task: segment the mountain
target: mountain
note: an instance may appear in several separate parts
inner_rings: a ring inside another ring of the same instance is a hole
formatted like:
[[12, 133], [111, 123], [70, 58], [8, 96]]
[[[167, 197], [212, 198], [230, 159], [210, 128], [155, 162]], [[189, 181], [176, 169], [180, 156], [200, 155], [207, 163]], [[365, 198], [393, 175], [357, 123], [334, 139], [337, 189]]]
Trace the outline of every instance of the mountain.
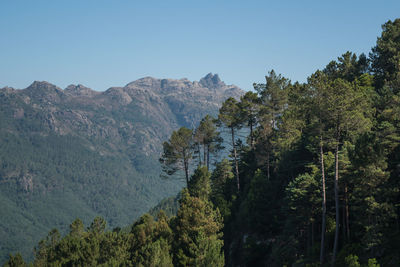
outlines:
[[35, 81], [27, 88], [19, 90], [8, 87], [0, 89], [0, 201], [2, 205], [0, 212], [0, 262], [4, 262], [7, 254], [21, 251], [25, 258], [29, 258], [32, 254], [31, 248], [54, 227], [66, 232], [70, 222], [79, 217], [87, 224], [97, 215], [103, 216], [107, 221], [110, 228], [127, 225], [163, 198], [177, 193], [182, 185], [181, 181], [160, 179], [160, 169], [158, 161], [161, 151], [161, 145], [169, 136], [173, 130], [181, 126], [194, 127], [205, 114], [216, 115], [220, 105], [228, 96], [238, 98], [245, 92], [233, 85], [226, 85], [218, 76], [210, 73], [199, 81], [164, 79], [158, 79], [147, 77], [132, 82], [123, 87], [112, 87], [102, 93], [81, 85], [71, 85], [64, 89], [50, 83]]

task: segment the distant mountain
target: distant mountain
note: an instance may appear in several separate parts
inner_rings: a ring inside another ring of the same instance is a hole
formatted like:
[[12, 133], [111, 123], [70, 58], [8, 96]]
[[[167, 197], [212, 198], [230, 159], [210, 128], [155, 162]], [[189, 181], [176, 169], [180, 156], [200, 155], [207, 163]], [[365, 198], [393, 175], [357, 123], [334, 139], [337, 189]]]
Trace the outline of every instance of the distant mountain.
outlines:
[[105, 217], [110, 227], [121, 226], [128, 224], [163, 198], [177, 193], [182, 184], [177, 181], [159, 179], [160, 169], [158, 162], [162, 142], [167, 139], [173, 130], [181, 126], [191, 127], [197, 124], [201, 118], [208, 114], [216, 115], [220, 104], [230, 96], [238, 98], [245, 92], [233, 85], [227, 85], [216, 75], [210, 73], [199, 81], [192, 82], [186, 79], [175, 80], [146, 77], [130, 83], [123, 87], [113, 87], [103, 92], [95, 91], [82, 85], [70, 85], [64, 90], [50, 83], [34, 81], [27, 89], [18, 90], [8, 87], [0, 89], [0, 202], [3, 206], [0, 210], [0, 263], [4, 261], [7, 253], [21, 251], [25, 257], [32, 255], [31, 248], [53, 227], [66, 231], [70, 222], [79, 216], [87, 225], [96, 214]]

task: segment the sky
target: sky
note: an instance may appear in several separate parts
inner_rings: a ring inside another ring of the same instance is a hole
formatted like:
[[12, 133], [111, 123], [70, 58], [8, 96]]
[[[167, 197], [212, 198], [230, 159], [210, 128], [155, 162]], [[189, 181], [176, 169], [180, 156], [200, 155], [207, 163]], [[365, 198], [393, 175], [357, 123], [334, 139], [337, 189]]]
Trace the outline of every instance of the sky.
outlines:
[[147, 76], [163, 78], [198, 80], [210, 72], [218, 74], [225, 83], [237, 85], [245, 90], [250, 90], [254, 82], [265, 82], [264, 76], [272, 69], [293, 81], [304, 82], [310, 75], [347, 51], [368, 54], [381, 33], [381, 25], [400, 16], [400, 1], [358, 1], [313, 1], [309, 0], [297, 1], [233, 1], [187, 1], [79, 0], [58, 1], [52, 0], [0, 0], [0, 87], [8, 86], [23, 89], [35, 81], [47, 81], [64, 88], [71, 84], [81, 84], [102, 92], [112, 86], [123, 86], [132, 81]]

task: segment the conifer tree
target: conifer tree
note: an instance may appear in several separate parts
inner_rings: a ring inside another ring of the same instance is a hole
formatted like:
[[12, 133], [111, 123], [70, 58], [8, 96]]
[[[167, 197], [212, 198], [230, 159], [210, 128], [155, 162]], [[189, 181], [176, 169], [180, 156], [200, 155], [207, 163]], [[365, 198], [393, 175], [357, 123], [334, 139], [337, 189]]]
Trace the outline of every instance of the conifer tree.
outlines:
[[222, 229], [222, 219], [218, 211], [214, 209], [212, 205], [208, 200], [193, 196], [189, 194], [188, 190], [184, 189], [182, 193], [182, 197], [180, 201], [180, 207], [176, 218], [174, 222], [174, 266], [224, 266], [224, 255], [222, 250], [223, 244], [221, 229]]
[[287, 104], [287, 89], [290, 84], [289, 80], [281, 76], [276, 74], [274, 70], [271, 70], [265, 78], [267, 83], [263, 84], [253, 84], [254, 88], [260, 96], [261, 107], [259, 113], [259, 118], [260, 128], [259, 126], [258, 143], [262, 152], [265, 152], [266, 156], [266, 170], [268, 179], [270, 179], [270, 172], [271, 158], [273, 153], [274, 139], [276, 136], [276, 131], [278, 130], [281, 116]]
[[172, 175], [179, 170], [183, 170], [184, 172], [187, 185], [189, 184], [189, 164], [192, 157], [193, 149], [193, 130], [183, 127], [182, 127], [177, 131], [173, 131], [173, 132], [168, 142], [163, 142], [163, 154], [159, 160], [162, 164], [163, 170], [167, 175]]
[[400, 19], [398, 18], [393, 21], [389, 20], [389, 21], [382, 25], [382, 33], [380, 37], [378, 37], [376, 46], [372, 48], [372, 52], [370, 54], [371, 64], [371, 68], [375, 76], [376, 84], [378, 89], [382, 88], [385, 83], [396, 79], [396, 77], [400, 71]]
[[211, 177], [211, 190], [210, 199], [215, 206], [220, 211], [223, 218], [226, 223], [230, 217], [231, 213], [232, 203], [236, 196], [234, 188], [234, 175], [232, 171], [232, 167], [228, 160], [225, 159], [216, 165]]
[[189, 183], [188, 189], [191, 196], [200, 198], [204, 200], [208, 200], [211, 191], [210, 182], [210, 178], [211, 174], [205, 166], [199, 166], [195, 171], [191, 178], [191, 179]]
[[165, 213], [160, 212], [158, 216], [158, 222], [154, 221], [152, 216], [145, 214], [133, 225], [131, 232], [133, 236], [131, 240], [132, 243], [130, 248], [131, 254], [130, 258], [134, 266], [149, 266], [153, 267], [160, 266], [172, 266], [171, 244], [172, 238], [172, 232], [168, 224]]
[[258, 121], [258, 116], [260, 108], [260, 100], [257, 95], [256, 93], [249, 91], [250, 92], [246, 92], [246, 94], [241, 97], [239, 105], [241, 112], [242, 120], [246, 123], [250, 130], [249, 139], [250, 137], [250, 145], [253, 150], [255, 144], [254, 131], [254, 130], [257, 125]]
[[308, 80], [310, 87], [311, 106], [310, 119], [312, 123], [312, 127], [315, 131], [317, 135], [319, 151], [319, 159], [321, 175], [322, 212], [321, 233], [320, 258], [320, 264], [322, 265], [324, 260], [325, 244], [326, 220], [327, 203], [326, 192], [326, 177], [325, 173], [324, 152], [324, 147], [328, 137], [326, 126], [327, 121], [326, 116], [324, 109], [323, 103], [324, 99], [324, 91], [328, 85], [328, 79], [326, 75], [319, 71], [316, 71]]
[[238, 165], [238, 157], [236, 145], [236, 131], [242, 128], [242, 122], [241, 111], [237, 101], [234, 98], [230, 97], [223, 103], [221, 108], [220, 108], [218, 117], [219, 123], [224, 125], [230, 130], [231, 136], [231, 143], [233, 151], [233, 155], [235, 167], [235, 171], [237, 187], [237, 190], [239, 193], [240, 189], [239, 166]]
[[353, 137], [357, 133], [369, 130], [371, 126], [371, 122], [368, 115], [370, 108], [364, 91], [355, 85], [338, 78], [327, 84], [327, 87], [321, 88], [323, 98], [322, 107], [325, 111], [327, 115], [327, 120], [330, 125], [329, 128], [333, 138], [331, 143], [334, 148], [335, 160], [335, 173], [334, 186], [335, 198], [336, 220], [336, 225], [335, 238], [333, 250], [332, 263], [334, 263], [336, 259], [338, 243], [340, 219], [339, 216], [339, 154], [345, 135], [349, 138]]
[[9, 255], [9, 259], [4, 263], [3, 267], [24, 267], [28, 266], [23, 259], [20, 253], [16, 253], [14, 256], [11, 254]]
[[204, 164], [209, 170], [210, 164], [210, 154], [218, 151], [222, 149], [221, 142], [222, 144], [222, 139], [219, 132], [217, 130], [216, 126], [215, 121], [210, 115], [206, 115], [200, 122], [199, 126], [196, 129], [194, 135], [194, 139], [199, 146], [198, 151], [200, 160], [199, 161], [201, 166], [201, 160], [200, 145], [204, 146], [203, 147], [203, 156]]

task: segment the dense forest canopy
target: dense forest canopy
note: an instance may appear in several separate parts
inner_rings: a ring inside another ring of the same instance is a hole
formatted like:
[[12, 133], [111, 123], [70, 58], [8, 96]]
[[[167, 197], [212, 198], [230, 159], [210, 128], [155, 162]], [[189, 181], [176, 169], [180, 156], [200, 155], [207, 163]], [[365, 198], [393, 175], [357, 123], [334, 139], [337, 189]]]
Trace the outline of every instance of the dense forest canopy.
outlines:
[[[384, 23], [382, 34], [368, 56], [347, 52], [321, 70], [310, 75], [306, 83], [293, 83], [273, 70], [268, 73], [264, 84], [254, 84], [255, 92], [249, 92], [239, 100], [230, 97], [223, 103], [217, 118], [205, 117], [197, 129], [180, 128], [164, 144], [164, 152], [160, 160], [168, 176], [183, 170], [188, 185], [179, 196], [179, 207], [176, 215], [169, 218], [161, 211], [156, 219], [145, 213], [127, 232], [118, 228], [107, 232], [103, 218], [96, 218], [86, 230], [79, 218], [71, 224], [70, 233], [63, 237], [54, 229], [36, 248], [34, 266], [76, 265], [171, 266], [400, 266], [400, 260], [400, 19]], [[231, 159], [218, 161], [212, 169], [208, 160], [220, 145], [220, 135], [215, 132], [222, 127], [230, 131], [230, 139], [225, 141]], [[5, 266], [19, 266], [25, 264], [20, 254], [11, 255]], [[249, 128], [249, 134], [246, 143], [236, 136], [239, 128]]]

